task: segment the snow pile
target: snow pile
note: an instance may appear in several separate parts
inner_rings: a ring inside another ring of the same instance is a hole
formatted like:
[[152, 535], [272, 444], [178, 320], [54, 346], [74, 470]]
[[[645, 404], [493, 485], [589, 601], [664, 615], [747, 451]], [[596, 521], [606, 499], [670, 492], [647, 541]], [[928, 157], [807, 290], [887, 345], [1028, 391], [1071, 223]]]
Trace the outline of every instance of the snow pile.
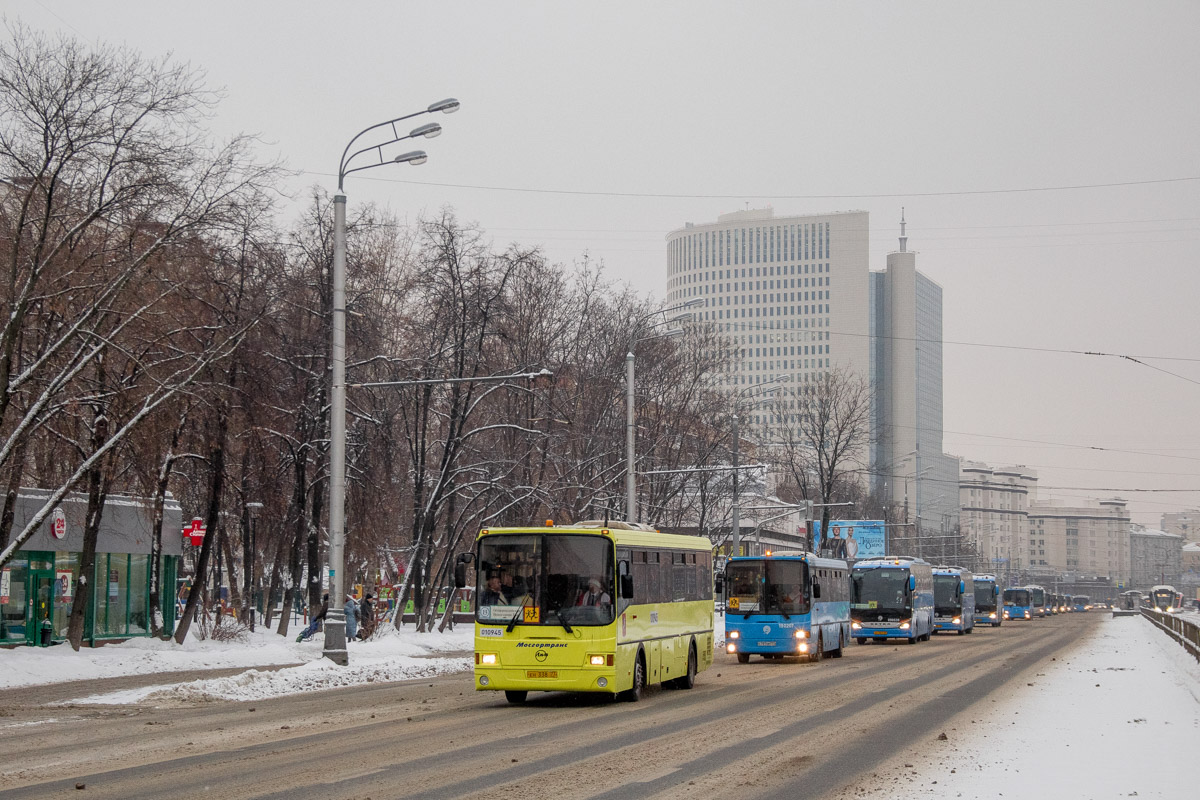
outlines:
[[[299, 643], [261, 628], [242, 642], [201, 641], [190, 638], [181, 646], [171, 641], [136, 639], [92, 649], [84, 648], [77, 653], [65, 644], [47, 648], [25, 647], [0, 651], [0, 689], [73, 681], [196, 670], [249, 668], [322, 662], [323, 641], [320, 634], [307, 642]], [[371, 642], [355, 642], [349, 645], [351, 664], [366, 666], [375, 661], [390, 659], [428, 659], [429, 654], [471, 651], [473, 646], [473, 626], [463, 625], [445, 633], [416, 634], [411, 628], [390, 632]], [[364, 673], [362, 681], [395, 679], [380, 677], [370, 678]]]
[[[880, 775], [912, 775], [904, 794], [959, 798], [987, 798], [1004, 797], [1107, 798], [1111, 797], [1176, 798], [1196, 796], [1190, 765], [1200, 748], [1200, 664], [1169, 637], [1139, 617], [1109, 618], [1069, 656], [1044, 665], [1006, 699], [988, 708], [984, 716], [959, 715], [946, 726], [959, 732], [947, 740], [921, 743], [933, 763], [916, 763], [916, 775], [894, 763], [878, 771]], [[885, 786], [877, 784], [854, 796], [869, 797], [892, 796], [898, 786], [893, 782]]]

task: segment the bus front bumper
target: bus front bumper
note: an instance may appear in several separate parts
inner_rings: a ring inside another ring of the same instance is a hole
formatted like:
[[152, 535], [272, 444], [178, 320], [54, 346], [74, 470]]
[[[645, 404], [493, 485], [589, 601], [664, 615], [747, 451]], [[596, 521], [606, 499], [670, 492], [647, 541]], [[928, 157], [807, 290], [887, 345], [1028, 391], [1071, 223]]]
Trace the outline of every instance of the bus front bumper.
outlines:
[[567, 668], [555, 667], [476, 667], [474, 671], [474, 682], [476, 691], [502, 690], [513, 691], [551, 691], [616, 693], [616, 670], [611, 668]]
[[915, 633], [910, 622], [898, 623], [893, 622], [887, 623], [851, 622], [851, 635], [856, 638], [863, 639], [878, 639], [882, 640], [891, 638], [910, 639], [914, 637]]

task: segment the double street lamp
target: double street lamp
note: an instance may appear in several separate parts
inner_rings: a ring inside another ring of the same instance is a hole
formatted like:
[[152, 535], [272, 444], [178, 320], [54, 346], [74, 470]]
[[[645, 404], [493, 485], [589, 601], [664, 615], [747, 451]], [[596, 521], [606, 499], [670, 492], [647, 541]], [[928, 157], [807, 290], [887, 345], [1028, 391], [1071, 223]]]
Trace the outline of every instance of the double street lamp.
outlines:
[[[385, 160], [383, 148], [401, 141], [418, 138], [434, 138], [442, 132], [441, 126], [435, 122], [421, 125], [402, 136], [397, 124], [411, 118], [436, 112], [451, 113], [459, 109], [460, 101], [450, 98], [429, 105], [426, 109], [370, 126], [356, 134], [348, 143], [339, 162], [337, 192], [334, 197], [334, 246], [332, 280], [331, 389], [329, 519], [330, 552], [329, 557], [329, 579], [331, 595], [325, 622], [324, 656], [341, 665], [348, 664], [344, 616], [345, 585], [343, 565], [345, 539], [344, 520], [346, 429], [345, 339], [346, 325], [346, 242], [345, 221], [346, 199], [343, 189], [345, 177], [352, 173], [393, 163], [424, 164], [428, 157], [422, 150], [411, 151]], [[389, 127], [392, 139], [353, 151], [354, 144], [366, 134]], [[379, 160], [353, 167], [355, 160], [373, 153]]]

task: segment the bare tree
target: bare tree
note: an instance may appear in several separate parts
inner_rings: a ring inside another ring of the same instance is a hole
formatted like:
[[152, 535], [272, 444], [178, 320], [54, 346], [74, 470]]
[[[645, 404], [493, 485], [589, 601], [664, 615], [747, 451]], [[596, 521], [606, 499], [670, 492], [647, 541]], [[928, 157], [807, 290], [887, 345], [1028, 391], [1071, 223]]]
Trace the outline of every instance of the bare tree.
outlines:
[[817, 375], [813, 382], [785, 388], [777, 394], [772, 404], [766, 439], [772, 442], [786, 475], [801, 498], [825, 505], [821, 508], [822, 531], [827, 533], [832, 513], [828, 504], [848, 501], [857, 491], [860, 468], [865, 464], [869, 439], [870, 391], [866, 380], [840, 366]]
[[[108, 349], [121, 343], [139, 319], [155, 312], [180, 287], [158, 279], [157, 270], [207, 231], [221, 226], [237, 208], [261, 200], [261, 188], [273, 178], [275, 167], [255, 165], [249, 157], [250, 140], [242, 136], [215, 150], [209, 147], [200, 124], [213, 99], [189, 69], [163, 61], [150, 63], [127, 51], [103, 47], [93, 49], [67, 38], [50, 39], [16, 24], [0, 48], [0, 241], [6, 291], [0, 296], [0, 468], [7, 468], [36, 431], [70, 409], [82, 372]], [[86, 472], [203, 369], [204, 364], [225, 354], [228, 343], [241, 335], [224, 330], [211, 338], [211, 351], [171, 352], [143, 401], [120, 425], [110, 425], [103, 445], [66, 463], [43, 508], [0, 549], [0, 565], [7, 562]]]

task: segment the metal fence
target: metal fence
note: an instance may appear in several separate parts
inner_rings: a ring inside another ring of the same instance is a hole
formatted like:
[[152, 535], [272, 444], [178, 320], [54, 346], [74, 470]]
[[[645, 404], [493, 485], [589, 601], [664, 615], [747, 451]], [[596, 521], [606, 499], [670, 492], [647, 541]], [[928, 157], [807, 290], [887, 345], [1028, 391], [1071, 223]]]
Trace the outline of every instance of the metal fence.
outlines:
[[1146, 608], [1142, 608], [1142, 615], [1149, 619], [1152, 623], [1172, 637], [1198, 660], [1200, 660], [1200, 625], [1190, 620], [1174, 614], [1169, 614]]

